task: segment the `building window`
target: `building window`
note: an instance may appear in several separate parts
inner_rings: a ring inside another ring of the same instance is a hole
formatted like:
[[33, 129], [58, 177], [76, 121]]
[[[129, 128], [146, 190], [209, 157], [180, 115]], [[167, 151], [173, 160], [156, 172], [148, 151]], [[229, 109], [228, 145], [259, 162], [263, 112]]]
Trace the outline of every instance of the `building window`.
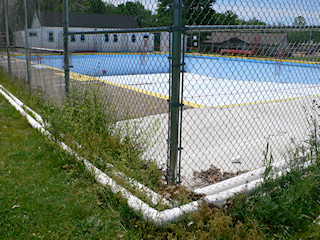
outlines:
[[54, 42], [54, 32], [48, 32], [48, 42]]
[[85, 40], [85, 35], [83, 34], [81, 34], [80, 39], [81, 42], [84, 42]]
[[37, 37], [37, 32], [29, 32], [29, 37]]
[[131, 40], [134, 44], [136, 41], [136, 35], [133, 34], [131, 37]]
[[107, 34], [105, 34], [105, 42], [109, 42], [109, 35]]
[[118, 38], [117, 34], [114, 34], [114, 42], [118, 42]]
[[76, 40], [75, 35], [73, 34], [71, 35], [70, 36], [70, 40], [71, 42], [75, 42]]

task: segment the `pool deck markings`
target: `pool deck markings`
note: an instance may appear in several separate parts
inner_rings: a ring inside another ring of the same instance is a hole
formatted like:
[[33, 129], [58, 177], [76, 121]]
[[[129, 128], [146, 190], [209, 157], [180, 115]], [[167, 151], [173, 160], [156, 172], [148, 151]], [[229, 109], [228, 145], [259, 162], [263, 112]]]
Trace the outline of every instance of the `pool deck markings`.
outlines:
[[[168, 96], [156, 93], [150, 91], [144, 90], [126, 85], [122, 84], [116, 83], [109, 81], [97, 78], [98, 77], [89, 76], [72, 72], [70, 72], [70, 78], [71, 78], [78, 81], [98, 81], [109, 84], [110, 85], [126, 89], [134, 91], [151, 96], [166, 100], [170, 99], [169, 98]], [[189, 106], [195, 108], [205, 107], [206, 106], [202, 105], [187, 101], [184, 100], [183, 103], [184, 105]], [[63, 73], [55, 73], [58, 75], [62, 76], [65, 74]]]
[[[228, 55], [212, 54], [188, 53], [185, 53], [185, 55], [189, 56], [204, 57], [217, 57], [226, 58], [241, 59], [250, 60], [267, 61], [280, 62], [310, 64], [316, 65], [320, 64], [320, 62], [309, 61], [299, 60], [293, 60], [277, 58], [273, 58], [255, 57], [257, 56], [249, 57], [242, 56], [240, 57]], [[153, 52], [155, 53], [147, 52], [142, 53], [130, 52], [124, 52], [120, 53], [106, 52], [107, 53], [99, 52], [95, 53], [84, 53], [86, 54], [80, 53], [71, 53], [70, 56], [75, 55], [75, 56], [88, 55], [92, 56], [99, 55], [97, 56], [110, 55], [143, 55], [141, 54], [148, 55], [168, 55], [168, 53], [162, 52]], [[60, 54], [55, 53], [51, 54], [41, 54], [44, 56], [62, 55]], [[14, 54], [11, 56], [24, 56], [26, 55], [20, 54]]]

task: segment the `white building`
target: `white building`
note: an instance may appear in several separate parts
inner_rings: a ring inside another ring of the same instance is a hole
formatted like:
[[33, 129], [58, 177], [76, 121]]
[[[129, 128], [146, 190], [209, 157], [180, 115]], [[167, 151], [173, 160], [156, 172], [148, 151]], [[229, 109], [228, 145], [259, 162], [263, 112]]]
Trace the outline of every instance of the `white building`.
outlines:
[[[166, 53], [170, 51], [170, 33], [168, 32], [161, 32], [160, 37], [160, 51], [162, 52], [166, 52]], [[185, 38], [185, 43], [184, 48], [185, 46], [185, 51], [187, 51], [187, 42], [188, 37], [186, 35]], [[183, 35], [181, 35], [181, 49], [183, 49]], [[172, 40], [172, 33], [171, 35], [171, 42]]]
[[[154, 51], [154, 34], [148, 33], [115, 33], [113, 34], [94, 34], [72, 35], [69, 36], [69, 49], [73, 52], [126, 52], [149, 51]], [[35, 14], [32, 21], [31, 27], [28, 32], [29, 47], [33, 47], [55, 49], [63, 49], [63, 16], [61, 12], [40, 12], [39, 14]], [[69, 15], [69, 32], [96, 31], [100, 31], [114, 29], [131, 29], [139, 27], [137, 22], [132, 16], [120, 15], [95, 14], [79, 13], [71, 13]], [[18, 47], [24, 47], [25, 41], [25, 30], [14, 32], [14, 45]]]

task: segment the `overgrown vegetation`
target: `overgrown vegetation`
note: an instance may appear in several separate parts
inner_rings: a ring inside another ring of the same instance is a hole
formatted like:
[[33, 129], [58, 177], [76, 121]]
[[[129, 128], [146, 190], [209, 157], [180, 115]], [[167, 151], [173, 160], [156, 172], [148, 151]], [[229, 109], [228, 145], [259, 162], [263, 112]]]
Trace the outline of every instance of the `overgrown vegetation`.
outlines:
[[49, 104], [47, 108], [49, 111], [46, 118], [48, 125], [48, 130], [53, 133], [56, 139], [60, 139], [77, 151], [82, 156], [90, 160], [92, 163], [103, 171], [111, 173], [115, 170], [123, 173], [151, 187], [155, 188], [161, 185], [162, 172], [157, 165], [155, 161], [142, 159], [142, 153], [148, 143], [146, 138], [143, 139], [136, 135], [134, 124], [129, 126], [117, 122], [117, 114], [113, 102], [105, 99], [99, 91], [99, 83], [93, 82], [84, 86], [76, 86], [63, 105], [57, 106]]
[[[282, 171], [282, 176], [270, 167], [273, 160], [271, 155], [268, 162], [267, 171], [265, 175], [265, 182], [257, 190], [254, 195], [250, 196], [243, 194], [239, 195], [233, 203], [231, 214], [233, 218], [246, 223], [249, 219], [255, 219], [259, 225], [270, 238], [285, 239], [305, 238], [309, 235], [308, 228], [312, 229], [312, 234], [317, 240], [320, 236], [320, 226], [313, 222], [320, 214], [320, 177], [319, 132], [318, 134], [319, 125], [318, 120], [320, 115], [319, 111], [320, 107], [314, 99], [312, 111], [308, 117], [311, 130], [309, 139], [302, 144], [298, 144], [293, 141], [295, 147], [287, 153], [288, 163], [288, 168]], [[307, 230], [308, 234], [304, 234]]]
[[[49, 141], [28, 126], [27, 122], [0, 96], [0, 150], [1, 154], [0, 167], [0, 238], [7, 239], [58, 238], [123, 239], [320, 239], [320, 228], [314, 221], [320, 214], [320, 193], [319, 138], [317, 118], [311, 118], [310, 123], [313, 127], [310, 139], [301, 146], [297, 146], [290, 154], [291, 166], [282, 176], [274, 179], [275, 171], [265, 176], [266, 182], [252, 195], [240, 194], [233, 200], [229, 200], [225, 207], [203, 205], [199, 212], [184, 217], [180, 222], [170, 224], [162, 229], [158, 229], [142, 220], [133, 213], [125, 202], [97, 184], [75, 159], [60, 151], [54, 143]], [[139, 152], [143, 149], [140, 144], [134, 146], [134, 141], [129, 139], [122, 142], [122, 137], [111, 138], [110, 128], [105, 129], [95, 124], [115, 126], [112, 118], [105, 118], [107, 114], [112, 114], [113, 108], [109, 112], [101, 111], [100, 102], [91, 95], [72, 103], [76, 96], [71, 96], [64, 106], [44, 105], [39, 97], [30, 96], [22, 87], [12, 83], [1, 72], [0, 83], [31, 107], [44, 116], [49, 111], [60, 120], [52, 123], [51, 128], [58, 130], [54, 133], [61, 137], [60, 129], [65, 128], [62, 138], [77, 147], [72, 140], [82, 140], [81, 145], [90, 150], [90, 155], [111, 153], [110, 163], [119, 162], [121, 169], [131, 169], [130, 163], [122, 162], [125, 158], [140, 163]], [[90, 118], [82, 115], [90, 113], [94, 110], [98, 112]], [[89, 102], [94, 103], [89, 109], [81, 104]], [[105, 166], [96, 157], [95, 164]], [[142, 168], [133, 170], [144, 175]], [[68, 121], [71, 116], [80, 119]], [[315, 103], [314, 111], [320, 111]], [[311, 163], [308, 168], [304, 168], [306, 163]]]

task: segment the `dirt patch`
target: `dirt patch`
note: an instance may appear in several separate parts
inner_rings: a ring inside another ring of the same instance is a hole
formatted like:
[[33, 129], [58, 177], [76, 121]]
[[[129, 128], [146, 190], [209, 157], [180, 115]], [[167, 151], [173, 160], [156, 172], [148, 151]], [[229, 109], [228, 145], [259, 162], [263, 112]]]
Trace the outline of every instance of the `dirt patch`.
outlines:
[[209, 169], [205, 170], [202, 170], [198, 172], [196, 171], [193, 172], [193, 178], [196, 180], [200, 179], [201, 180], [205, 183], [208, 184], [213, 184], [239, 175], [245, 173], [249, 171], [247, 170], [240, 171], [234, 172], [221, 172], [221, 170], [215, 166], [213, 165], [211, 165]]

